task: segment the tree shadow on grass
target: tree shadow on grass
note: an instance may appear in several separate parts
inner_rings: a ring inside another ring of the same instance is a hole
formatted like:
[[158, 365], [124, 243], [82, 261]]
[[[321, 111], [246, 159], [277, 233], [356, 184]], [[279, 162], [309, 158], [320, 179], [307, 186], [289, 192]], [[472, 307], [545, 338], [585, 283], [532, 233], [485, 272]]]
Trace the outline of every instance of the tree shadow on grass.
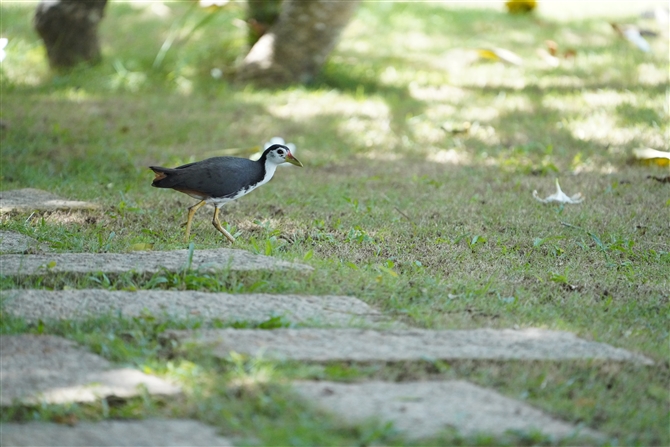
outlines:
[[375, 97], [382, 99], [389, 108], [391, 121], [391, 130], [397, 134], [402, 135], [408, 132], [407, 117], [423, 113], [426, 104], [410, 95], [408, 85], [393, 85], [380, 82], [380, 74], [364, 64], [359, 65], [339, 63], [330, 61], [324, 68], [322, 72], [310, 87], [323, 90], [331, 88], [358, 98]]
[[[528, 107], [518, 110], [503, 111], [490, 123], [495, 129], [500, 138], [500, 147], [494, 147], [487, 143], [474, 145], [487, 152], [505, 151], [507, 147], [524, 146], [528, 142], [539, 143], [538, 147], [553, 147], [553, 156], [573, 157], [578, 154], [599, 156], [604, 159], [608, 157], [606, 151], [610, 144], [637, 145], [638, 141], [615, 143], [612, 136], [603, 136], [602, 140], [611, 140], [607, 143], [589, 138], [578, 138], [573, 131], [564, 124], [566, 120], [584, 120], [589, 118], [578, 113], [568, 112], [552, 107], [545, 102], [545, 97], [567, 97], [592, 92], [596, 94], [609, 91], [619, 92], [627, 96], [632, 94], [642, 99], [664, 94], [668, 85], [665, 81], [650, 85], [620, 85], [616, 82], [605, 82], [597, 80], [585, 80], [583, 87], [555, 86], [541, 87], [537, 85], [529, 85], [522, 89], [500, 86], [491, 87], [465, 86], [463, 88], [476, 91], [480, 96], [494, 98], [500, 95], [520, 95], [528, 101]], [[605, 110], [610, 110], [619, 126], [631, 128], [637, 126], [655, 127], [662, 126], [663, 119], [657, 110], [643, 105], [633, 105], [628, 100], [616, 105], [618, 98], [607, 98], [613, 104], [599, 107]], [[594, 133], [602, 133], [604, 129], [594, 129]], [[595, 106], [590, 110], [599, 111]]]

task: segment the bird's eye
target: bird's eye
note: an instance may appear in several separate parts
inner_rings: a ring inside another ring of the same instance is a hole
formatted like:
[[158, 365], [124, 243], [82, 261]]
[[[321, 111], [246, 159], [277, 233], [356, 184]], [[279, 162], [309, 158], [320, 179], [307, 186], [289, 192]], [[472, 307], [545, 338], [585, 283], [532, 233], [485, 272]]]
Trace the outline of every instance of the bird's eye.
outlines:
[[284, 151], [281, 149], [280, 149], [276, 152], [280, 155], [284, 155]]

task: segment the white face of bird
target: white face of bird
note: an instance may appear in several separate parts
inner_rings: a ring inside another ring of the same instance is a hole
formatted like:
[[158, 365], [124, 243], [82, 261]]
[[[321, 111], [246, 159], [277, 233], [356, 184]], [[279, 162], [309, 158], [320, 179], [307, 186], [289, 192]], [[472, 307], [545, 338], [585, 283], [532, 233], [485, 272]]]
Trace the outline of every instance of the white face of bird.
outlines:
[[280, 145], [274, 145], [269, 148], [267, 154], [266, 159], [270, 162], [277, 165], [281, 164], [285, 162], [301, 167], [303, 166], [301, 162], [291, 154], [290, 150], [286, 146]]

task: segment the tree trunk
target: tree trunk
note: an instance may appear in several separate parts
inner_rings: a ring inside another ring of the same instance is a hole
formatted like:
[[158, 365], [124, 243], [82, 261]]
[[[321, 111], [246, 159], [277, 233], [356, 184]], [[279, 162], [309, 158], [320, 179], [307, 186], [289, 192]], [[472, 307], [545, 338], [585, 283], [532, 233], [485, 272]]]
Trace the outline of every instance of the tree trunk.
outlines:
[[249, 46], [253, 46], [268, 30], [278, 19], [281, 9], [282, 0], [247, 0], [247, 7], [248, 40]]
[[34, 24], [36, 30], [45, 43], [50, 66], [56, 69], [73, 67], [81, 61], [94, 62], [100, 60], [100, 48], [97, 33], [98, 25], [102, 18], [107, 0], [41, 0], [36, 9]]
[[237, 80], [247, 82], [253, 82], [261, 85], [272, 86], [291, 83], [308, 83], [318, 74], [329, 54], [336, 44], [340, 34], [351, 18], [360, 0], [345, 1], [319, 0], [284, 0], [278, 20], [255, 44], [238, 69]]

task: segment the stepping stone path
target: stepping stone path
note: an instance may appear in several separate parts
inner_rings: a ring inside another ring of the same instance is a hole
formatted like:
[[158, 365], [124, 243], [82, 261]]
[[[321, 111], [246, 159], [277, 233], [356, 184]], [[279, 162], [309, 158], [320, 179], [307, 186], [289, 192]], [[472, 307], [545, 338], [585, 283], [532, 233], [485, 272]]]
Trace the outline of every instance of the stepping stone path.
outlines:
[[16, 232], [8, 231], [0, 231], [0, 253], [24, 253], [33, 250], [43, 251], [45, 248], [45, 244], [40, 244], [37, 240]]
[[3, 312], [32, 321], [55, 319], [67, 319], [76, 320], [105, 315], [120, 315], [127, 318], [150, 314], [156, 317], [172, 318], [178, 320], [191, 317], [206, 320], [262, 322], [274, 316], [283, 316], [288, 322], [347, 326], [354, 325], [369, 326], [389, 322], [382, 314], [356, 298], [344, 296], [317, 296], [209, 293], [190, 291], [170, 291], [154, 290], [131, 292], [94, 289], [88, 290], [49, 291], [41, 290], [3, 290], [4, 301]]
[[[65, 273], [78, 274], [102, 272], [116, 274], [132, 271], [139, 274], [148, 273], [156, 273], [164, 269], [171, 271], [178, 271], [189, 265], [189, 250], [175, 250], [166, 252], [94, 253], [74, 253], [19, 255], [15, 254], [2, 256], [1, 273], [6, 276], [29, 275], [42, 275], [50, 273]], [[207, 272], [229, 269], [234, 271], [275, 270], [295, 269], [301, 271], [309, 271], [314, 270], [310, 266], [278, 260], [267, 256], [254, 255], [241, 249], [222, 249], [194, 250], [190, 265], [191, 269]]]
[[320, 362], [337, 361], [367, 362], [374, 361], [388, 362], [403, 361], [473, 359], [488, 360], [557, 360], [598, 359], [653, 364], [651, 359], [606, 344], [585, 341], [569, 333], [537, 329], [515, 330], [496, 330], [490, 329], [468, 330], [422, 330], [416, 329], [383, 331], [360, 329], [277, 329], [272, 331], [247, 329], [216, 329], [200, 331], [166, 331], [165, 337], [175, 340], [211, 346], [213, 356], [227, 358], [232, 350], [254, 356], [270, 357], [282, 360], [294, 360]]
[[0, 425], [1, 442], [4, 447], [24, 446], [28, 447], [41, 446], [60, 446], [83, 447], [99, 446], [110, 447], [140, 446], [153, 447], [181, 447], [186, 446], [209, 447], [233, 447], [231, 441], [216, 435], [215, 429], [204, 424], [190, 420], [168, 420], [151, 419], [139, 421], [105, 421], [96, 423], [80, 422], [73, 426], [33, 422], [25, 424], [10, 423]]
[[79, 210], [97, 210], [101, 208], [98, 204], [88, 202], [80, 201], [67, 200], [49, 192], [37, 189], [29, 188], [24, 189], [5, 191], [0, 192], [0, 213], [42, 211], [62, 211]]
[[553, 418], [528, 405], [465, 381], [464, 380], [391, 383], [377, 381], [351, 384], [332, 382], [297, 381], [292, 385], [300, 396], [325, 410], [330, 411], [352, 424], [371, 419], [393, 422], [394, 428], [401, 431], [409, 438], [427, 438], [436, 436], [447, 428], [458, 428], [460, 435], [475, 435], [482, 432], [499, 436], [510, 430], [525, 432], [539, 431], [556, 439], [583, 436], [603, 438], [601, 434], [589, 429], [578, 428]]
[[[412, 329], [390, 323], [378, 312], [353, 297], [248, 294], [236, 295], [214, 293], [159, 291], [122, 292], [99, 290], [56, 291], [34, 290], [2, 290], [2, 313], [31, 320], [72, 319], [109, 315], [136, 316], [148, 312], [157, 317], [260, 321], [279, 314], [294, 323], [339, 327], [332, 329], [316, 328], [267, 330], [235, 329], [165, 332], [166, 340], [207, 345], [215, 357], [228, 357], [231, 351], [308, 362], [342, 361], [365, 362], [419, 361], [443, 359], [546, 360], [597, 359], [650, 365], [652, 359], [604, 344], [582, 340], [569, 333], [536, 329], [514, 330], [465, 330], [435, 331]], [[499, 435], [510, 429], [521, 433], [538, 430], [556, 439], [583, 436], [604, 440], [605, 436], [595, 431], [562, 422], [530, 406], [468, 382], [451, 380], [395, 383], [374, 381], [353, 384], [300, 381], [292, 383], [296, 395], [354, 425], [369, 418], [392, 423], [403, 435], [413, 439], [434, 437], [447, 428], [464, 435], [482, 434]], [[0, 404], [85, 402], [109, 396], [127, 397], [139, 394], [141, 385], [151, 394], [175, 394], [181, 391], [176, 385], [133, 369], [115, 369], [108, 361], [77, 346], [74, 342], [48, 335], [3, 335], [0, 339], [1, 375]], [[62, 273], [77, 274], [176, 271], [187, 267], [204, 272], [226, 269], [241, 271], [291, 269], [306, 272], [313, 270], [310, 266], [287, 262], [234, 249], [194, 250], [189, 266], [189, 251], [113, 253], [13, 254], [0, 256], [0, 274], [10, 276]], [[0, 425], [1, 445], [87, 445], [114, 446], [232, 445], [231, 441], [216, 436], [214, 429], [194, 421], [172, 420], [82, 422], [73, 427], [42, 423]], [[96, 204], [65, 200], [45, 191], [27, 189], [0, 192], [0, 213], [40, 210], [99, 210]], [[30, 252], [32, 241], [2, 234], [0, 252]], [[377, 329], [354, 329], [357, 324]]]
[[25, 335], [3, 335], [0, 339], [0, 375], [3, 379], [0, 383], [0, 405], [7, 406], [17, 401], [27, 404], [51, 403], [56, 404], [72, 402], [89, 402], [109, 396], [125, 398], [141, 394], [141, 387], [145, 387], [150, 394], [172, 395], [180, 392], [180, 388], [164, 380], [129, 368], [113, 369], [113, 365], [105, 359], [80, 348], [73, 342], [56, 336], [23, 334]]

